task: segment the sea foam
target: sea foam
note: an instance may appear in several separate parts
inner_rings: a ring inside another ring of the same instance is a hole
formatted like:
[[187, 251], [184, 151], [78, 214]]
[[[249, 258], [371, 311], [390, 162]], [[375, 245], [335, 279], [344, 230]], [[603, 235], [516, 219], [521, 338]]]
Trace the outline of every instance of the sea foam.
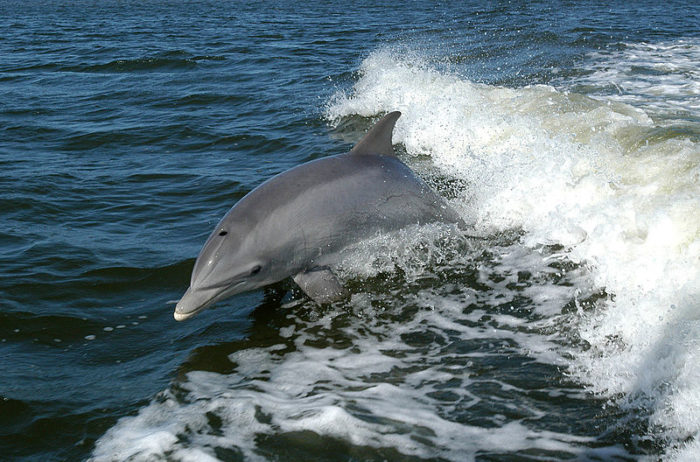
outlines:
[[[500, 354], [548, 363], [566, 364], [560, 354], [561, 337], [555, 333], [544, 334], [516, 314], [487, 313], [480, 309], [464, 310], [468, 304], [492, 306], [511, 300], [522, 291], [508, 288], [515, 275], [489, 282], [494, 270], [485, 268], [478, 275], [482, 291], [436, 287], [400, 294], [371, 295], [356, 292], [347, 306], [322, 310], [315, 306], [307, 316], [301, 306], [287, 314], [287, 324], [280, 332], [280, 342], [240, 349], [228, 356], [235, 370], [228, 374], [200, 371], [189, 372], [186, 379], [167, 390], [135, 416], [123, 418], [98, 441], [91, 460], [147, 460], [165, 457], [186, 461], [218, 457], [223, 449], [248, 460], [266, 460], [263, 438], [281, 435], [310, 447], [331, 447], [339, 440], [361, 454], [363, 450], [396, 451], [396, 457], [440, 458], [455, 461], [474, 460], [478, 454], [505, 454], [526, 451], [543, 456], [561, 454], [613, 455], [626, 453], [618, 447], [590, 447], [593, 437], [539, 429], [534, 424], [546, 414], [534, 401], [510, 402], [502, 396], [527, 394], [505, 381], [491, 376], [484, 367]], [[544, 275], [558, 271], [549, 265], [551, 259], [517, 245], [491, 249], [501, 255], [489, 262], [505, 274], [524, 266]], [[547, 284], [553, 290], [533, 307], [533, 323], [547, 323], [549, 309], [572, 298], [573, 285]], [[545, 383], [544, 388], [556, 396], [580, 399], [578, 390]], [[414, 265], [413, 256], [394, 260], [401, 269]], [[469, 255], [453, 256], [452, 267], [470, 262]], [[582, 275], [574, 269], [566, 276], [573, 283]], [[367, 245], [388, 245], [380, 240]]]
[[696, 37], [671, 42], [643, 43], [627, 43], [622, 45], [621, 49], [612, 51], [607, 50], [591, 53], [588, 60], [590, 73], [574, 82], [563, 83], [587, 87], [585, 91], [613, 100], [620, 101], [647, 109], [653, 114], [665, 119], [683, 123], [684, 119], [697, 117], [700, 112], [700, 41]]
[[[331, 122], [353, 114], [371, 117], [393, 110], [402, 110], [393, 141], [403, 144], [409, 157], [428, 154], [445, 175], [465, 181], [461, 207], [477, 229], [492, 233], [515, 228], [525, 232], [520, 242], [531, 248], [552, 244], [564, 246], [567, 259], [588, 266], [595, 285], [610, 294], [606, 304], [593, 311], [582, 312], [567, 326], [585, 342], [569, 361], [568, 372], [598, 394], [610, 397], [621, 407], [648, 415], [650, 424], [668, 438], [670, 453], [683, 460], [685, 444], [692, 455], [700, 429], [700, 304], [700, 145], [696, 136], [679, 134], [652, 110], [661, 107], [667, 93], [696, 95], [683, 110], [693, 118], [698, 118], [697, 91], [691, 82], [659, 84], [668, 91], [657, 93], [647, 74], [642, 82], [625, 81], [623, 86], [637, 91], [630, 97], [589, 97], [563, 89], [539, 85], [513, 89], [473, 83], [456, 75], [438, 71], [415, 57], [397, 56], [387, 49], [373, 53], [362, 63], [359, 80], [349, 92], [338, 93], [326, 110]], [[697, 70], [698, 44], [681, 43], [676, 46], [654, 47], [647, 45], [632, 47], [630, 53], [648, 50], [645, 60], [653, 62], [658, 53], [681, 52], [681, 65]], [[593, 56], [593, 80], [603, 72]], [[675, 99], [673, 105], [683, 104], [683, 99]]]

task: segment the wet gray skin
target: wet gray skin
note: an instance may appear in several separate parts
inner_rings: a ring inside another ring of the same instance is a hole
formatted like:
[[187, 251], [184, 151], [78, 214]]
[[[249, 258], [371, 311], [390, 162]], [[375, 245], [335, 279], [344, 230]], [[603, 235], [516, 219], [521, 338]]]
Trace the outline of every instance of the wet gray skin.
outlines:
[[436, 222], [462, 222], [456, 213], [403, 163], [395, 156], [391, 142], [392, 132], [401, 112], [391, 112], [379, 121], [350, 152], [305, 163], [275, 176], [257, 187], [235, 204], [214, 229], [197, 258], [191, 278], [190, 286], [176, 306], [174, 317], [179, 321], [190, 317], [219, 300], [280, 281], [290, 276], [310, 298], [320, 304], [343, 298], [347, 292], [332, 272], [340, 251], [348, 246], [378, 233], [396, 230], [409, 225]]

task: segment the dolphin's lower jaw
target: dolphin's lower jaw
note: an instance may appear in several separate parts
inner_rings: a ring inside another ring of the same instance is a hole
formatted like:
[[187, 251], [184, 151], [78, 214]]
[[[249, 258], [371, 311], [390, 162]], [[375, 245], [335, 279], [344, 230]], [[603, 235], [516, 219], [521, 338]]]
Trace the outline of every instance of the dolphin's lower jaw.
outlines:
[[181, 321], [188, 319], [217, 301], [229, 296], [237, 292], [238, 284], [230, 287], [195, 288], [190, 287], [178, 302], [174, 312], [174, 320]]

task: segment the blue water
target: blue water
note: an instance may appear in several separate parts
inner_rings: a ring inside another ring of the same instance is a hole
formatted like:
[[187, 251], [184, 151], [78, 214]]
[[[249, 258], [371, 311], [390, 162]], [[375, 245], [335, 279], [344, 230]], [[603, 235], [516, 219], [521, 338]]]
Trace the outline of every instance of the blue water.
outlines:
[[[457, 121], [460, 135], [473, 128], [519, 130], [518, 110], [490, 119], [473, 119], [474, 113], [501, 114], [510, 107], [493, 92], [510, 89], [524, 112], [543, 107], [543, 84], [555, 92], [554, 112], [566, 107], [587, 107], [598, 119], [573, 118], [589, 129], [571, 128], [582, 152], [604, 152], [611, 141], [586, 134], [611, 124], [607, 106], [636, 117], [619, 136], [633, 165], [681, 154], [671, 191], [688, 200], [697, 200], [700, 129], [697, 81], [700, 8], [683, 2], [635, 2], [627, 5], [605, 2], [409, 2], [388, 5], [357, 1], [298, 5], [290, 2], [42, 2], [0, 1], [0, 223], [0, 459], [10, 460], [203, 460], [206, 456], [222, 460], [510, 460], [679, 458], [692, 461], [700, 427], [691, 415], [698, 401], [666, 399], [692, 382], [697, 301], [672, 304], [688, 311], [676, 321], [688, 330], [670, 355], [671, 377], [640, 379], [638, 389], [621, 385], [626, 368], [596, 378], [590, 361], [637, 348], [621, 334], [592, 335], [593, 317], [614, 312], [624, 298], [602, 256], [593, 264], [571, 240], [543, 240], [534, 225], [482, 210], [472, 179], [436, 156], [458, 145], [411, 140]], [[266, 291], [241, 294], [181, 324], [172, 319], [173, 304], [187, 288], [194, 259], [213, 226], [238, 199], [270, 176], [309, 160], [347, 151], [380, 114], [400, 108], [406, 128], [398, 127], [399, 154], [471, 219], [487, 242], [427, 243], [462, 259], [424, 259], [416, 250], [379, 245], [373, 257], [385, 252], [394, 263], [376, 273], [349, 263], [349, 286], [362, 295], [330, 310], [313, 306], [287, 280]], [[679, 258], [666, 262], [667, 276], [687, 300], [696, 300], [698, 227], [691, 210], [683, 222], [670, 212], [667, 233], [679, 232]], [[375, 352], [396, 363], [370, 373], [348, 366], [341, 380], [320, 369], [349, 359], [335, 354], [356, 354], [370, 371]], [[461, 105], [465, 84], [490, 101], [472, 109]], [[650, 240], [658, 212], [651, 213], [636, 239]], [[496, 136], [482, 146], [468, 142], [472, 158], [499, 142]], [[300, 384], [280, 375], [296, 368], [310, 375]], [[582, 213], [579, 225], [594, 239], [590, 216]], [[513, 161], [484, 171], [479, 178], [507, 171]], [[434, 100], [453, 92], [454, 102], [435, 109]], [[564, 130], [541, 143], [557, 144], [567, 135]], [[619, 221], [606, 210], [601, 227]], [[686, 279], [675, 281], [675, 264], [685, 270]], [[444, 117], [446, 106], [468, 119]], [[634, 247], [632, 260], [652, 254]], [[419, 370], [435, 377], [432, 382], [416, 378]], [[535, 172], [545, 183], [554, 172]], [[687, 420], [663, 416], [689, 413]], [[421, 423], [410, 420], [413, 405]], [[544, 293], [552, 303], [540, 305]]]

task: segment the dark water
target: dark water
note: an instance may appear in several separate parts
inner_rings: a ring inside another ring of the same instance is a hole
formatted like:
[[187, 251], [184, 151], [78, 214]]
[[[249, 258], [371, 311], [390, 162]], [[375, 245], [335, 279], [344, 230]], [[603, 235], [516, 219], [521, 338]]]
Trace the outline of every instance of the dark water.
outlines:
[[[386, 50], [401, 57], [391, 70], [412, 65], [490, 88], [521, 89], [540, 84], [602, 99], [644, 110], [654, 122], [634, 132], [634, 143], [677, 142], [676, 150], [689, 149], [687, 172], [697, 167], [700, 135], [693, 69], [700, 37], [698, 8], [685, 2], [616, 4], [605, 2], [409, 2], [388, 6], [373, 2], [329, 2], [300, 5], [284, 2], [1, 2], [0, 7], [0, 215], [3, 226], [0, 238], [0, 458], [8, 460], [118, 460], [204, 460], [204, 456], [227, 460], [420, 460], [506, 460], [663, 457], [697, 436], [696, 421], [662, 420], [653, 406], [666, 396], [651, 385], [642, 406], [627, 390], [588, 382], [575, 359], [580, 352], [606, 348], [582, 337], [576, 313], [614, 309], [615, 298], [578, 263], [560, 255], [567, 242], [529, 243], [528, 228], [493, 222], [486, 244], [462, 242], [438, 246], [439, 251], [459, 253], [463, 258], [414, 263], [421, 255], [398, 256], [400, 271], [366, 275], [349, 283], [366, 297], [330, 311], [312, 306], [285, 281], [274, 288], [283, 299], [262, 291], [240, 295], [181, 324], [172, 320], [173, 303], [186, 289], [194, 259], [212, 227], [231, 205], [266, 178], [308, 160], [346, 151], [386, 108], [357, 110], [338, 102], [339, 95], [363, 93], [352, 85], [378, 69], [366, 60]], [[685, 74], [654, 67], [634, 71], [662, 87], [670, 74], [690, 96], [647, 97], [645, 90], [620, 92], [595, 78], [599, 61], [610, 62], [645, 42], [680, 47], [678, 66], [691, 66]], [[328, 378], [312, 367], [339, 360], [329, 352], [358, 353], [360, 362], [379, 352], [402, 363], [370, 374], [345, 372], [344, 380]], [[412, 162], [443, 193], [459, 201], [469, 189], [464, 178], [432, 173], [430, 158]], [[310, 378], [275, 408], [273, 384], [292, 383], [275, 375], [291, 367], [309, 371]], [[248, 394], [256, 412], [249, 422], [232, 411], [239, 403], [226, 394]], [[378, 384], [416, 395], [362, 400]], [[415, 403], [428, 415], [421, 426], [396, 411]], [[536, 288], [557, 292], [553, 308], [537, 309]], [[353, 419], [321, 412], [333, 408], [369, 425], [353, 433]], [[423, 370], [435, 375], [435, 382], [411, 381], [409, 375]], [[449, 311], [457, 303], [457, 314], [429, 318], [425, 309]], [[158, 418], [119, 421], [152, 410]], [[699, 263], [691, 259], [685, 266], [692, 282]], [[250, 437], [244, 445], [233, 434], [243, 428]], [[699, 235], [691, 222], [689, 252]], [[179, 420], [189, 426], [174, 431], [169, 425]], [[162, 430], [173, 437], [147, 439]], [[542, 359], [552, 347], [558, 359]], [[507, 260], [522, 250], [521, 263]], [[240, 358], [256, 351], [260, 360]], [[603, 145], [583, 140], [593, 151]], [[695, 286], [682, 284], [690, 298]], [[434, 92], [428, 85], [417, 96]], [[469, 379], [454, 374], [469, 370]]]

